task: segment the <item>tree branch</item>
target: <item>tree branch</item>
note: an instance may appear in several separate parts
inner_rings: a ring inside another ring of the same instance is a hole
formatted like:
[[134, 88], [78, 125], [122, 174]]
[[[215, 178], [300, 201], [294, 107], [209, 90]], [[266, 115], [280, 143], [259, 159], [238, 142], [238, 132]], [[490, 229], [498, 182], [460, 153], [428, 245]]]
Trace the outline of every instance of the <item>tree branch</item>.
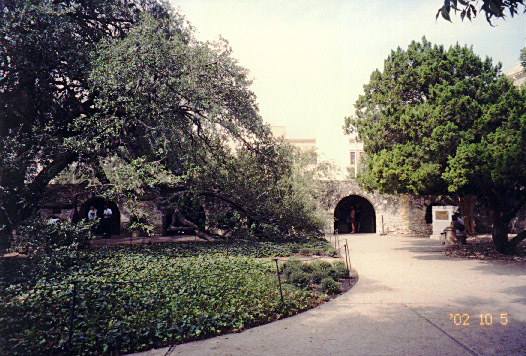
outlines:
[[526, 230], [523, 231], [510, 240], [510, 242], [514, 248], [520, 243], [524, 240], [526, 239]]
[[208, 241], [212, 241], [214, 239], [200, 229], [197, 225], [185, 218], [178, 208], [174, 208], [174, 213], [182, 224], [186, 226], [190, 227], [194, 229], [197, 236], [203, 238]]

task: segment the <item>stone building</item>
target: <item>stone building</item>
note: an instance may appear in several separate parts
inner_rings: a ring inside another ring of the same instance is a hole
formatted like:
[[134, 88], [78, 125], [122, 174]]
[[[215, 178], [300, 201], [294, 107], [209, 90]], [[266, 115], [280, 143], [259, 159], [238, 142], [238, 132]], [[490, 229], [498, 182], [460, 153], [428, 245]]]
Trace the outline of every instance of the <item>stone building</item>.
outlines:
[[[449, 199], [432, 196], [419, 196], [406, 194], [394, 195], [380, 194], [376, 192], [371, 193], [362, 190], [354, 180], [340, 181], [326, 206], [327, 215], [331, 218], [327, 226], [336, 229], [341, 233], [350, 233], [350, 225], [347, 218], [350, 212], [351, 205], [355, 207], [359, 204], [361, 211], [361, 226], [359, 232], [366, 233], [386, 234], [400, 236], [429, 237], [433, 234], [432, 225], [433, 221], [432, 208], [436, 206], [456, 206], [457, 202]], [[491, 233], [491, 223], [487, 204], [483, 197], [476, 197], [474, 201], [474, 215], [475, 231], [480, 234]], [[524, 207], [510, 223], [510, 234], [518, 233], [526, 229], [526, 207]]]
[[[47, 186], [45, 196], [40, 206], [40, 215], [44, 218], [57, 218], [68, 221], [77, 222], [83, 219], [87, 220], [88, 212], [91, 206], [94, 206], [97, 211], [97, 216], [102, 218], [105, 204], [112, 210], [111, 224], [111, 235], [118, 235], [130, 233], [127, 228], [131, 218], [131, 210], [127, 208], [125, 200], [107, 200], [90, 191], [85, 183], [78, 184], [51, 184]], [[140, 203], [142, 209], [148, 212], [151, 217], [151, 222], [154, 226], [154, 232], [158, 235], [163, 234], [167, 219], [165, 216], [168, 212], [159, 209], [155, 203], [153, 197], [142, 200]]]
[[525, 83], [526, 81], [526, 74], [523, 69], [522, 65], [518, 62], [513, 68], [509, 70], [504, 72], [504, 75], [508, 77], [513, 83], [515, 86], [519, 86]]
[[364, 145], [363, 141], [359, 138], [357, 134], [355, 134], [349, 138], [349, 175], [352, 177], [356, 177], [360, 166], [360, 162], [364, 159]]

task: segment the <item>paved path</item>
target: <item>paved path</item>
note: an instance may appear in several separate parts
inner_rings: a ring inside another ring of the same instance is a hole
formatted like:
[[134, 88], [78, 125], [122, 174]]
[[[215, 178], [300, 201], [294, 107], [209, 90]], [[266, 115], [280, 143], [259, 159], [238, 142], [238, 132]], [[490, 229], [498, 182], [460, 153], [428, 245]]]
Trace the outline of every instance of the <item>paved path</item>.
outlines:
[[[347, 293], [317, 308], [289, 318], [238, 333], [138, 354], [142, 356], [180, 355], [203, 356], [250, 356], [281, 355], [285, 356], [414, 355], [526, 355], [526, 265], [449, 258], [442, 255], [443, 246], [439, 242], [423, 239], [384, 237], [373, 235], [360, 234], [356, 235], [340, 235], [340, 239], [349, 241], [352, 264], [361, 276], [356, 286]], [[450, 314], [460, 314], [453, 321]]]

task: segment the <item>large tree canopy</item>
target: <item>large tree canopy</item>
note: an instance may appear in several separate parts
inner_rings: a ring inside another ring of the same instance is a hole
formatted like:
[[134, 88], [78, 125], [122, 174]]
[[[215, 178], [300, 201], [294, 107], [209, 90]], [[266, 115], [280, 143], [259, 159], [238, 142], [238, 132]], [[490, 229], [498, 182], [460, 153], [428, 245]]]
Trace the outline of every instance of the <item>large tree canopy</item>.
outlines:
[[[171, 207], [188, 227], [203, 229], [182, 215], [178, 205], [183, 200], [212, 197], [235, 211], [246, 228], [258, 232], [277, 231], [284, 234], [296, 229], [313, 231], [320, 227], [319, 221], [309, 209], [312, 204], [309, 197], [299, 192], [293, 178], [299, 171], [294, 166], [291, 149], [275, 141], [259, 115], [248, 72], [236, 62], [226, 41], [202, 42], [195, 39], [192, 26], [166, 4], [155, 0], [67, 1], [21, 1], [0, 2], [2, 32], [0, 86], [1, 121], [0, 130], [0, 223], [7, 232], [35, 213], [46, 185], [73, 162], [96, 179], [100, 194], [126, 195], [126, 199], [152, 193], [157, 196], [159, 207]], [[113, 169], [109, 171], [107, 162], [112, 162]]]
[[456, 45], [446, 50], [441, 46], [434, 46], [424, 38], [420, 43], [412, 42], [407, 50], [398, 49], [392, 52], [384, 63], [384, 70], [373, 72], [369, 83], [364, 86], [364, 93], [356, 102], [356, 118], [346, 118], [346, 129], [351, 132], [355, 127], [363, 139], [366, 156], [366, 168], [359, 178], [366, 188], [391, 193], [440, 194], [478, 194], [486, 197], [490, 208], [493, 225], [493, 238], [498, 251], [509, 253], [526, 235], [524, 231], [509, 242], [507, 235], [509, 222], [526, 202], [526, 92], [516, 89], [509, 80], [500, 74], [500, 65], [493, 65], [490, 59], [482, 60], [469, 48]]
[[[95, 0], [91, 1], [1, 0], [0, 8], [0, 115], [0, 226], [9, 231], [32, 214], [48, 182], [78, 157], [78, 153], [67, 148], [65, 139], [78, 136], [82, 133], [70, 130], [69, 126], [75, 118], [93, 115], [96, 110], [94, 106], [94, 96], [89, 90], [88, 78], [91, 68], [90, 57], [100, 39], [111, 37], [123, 37], [138, 20], [141, 12], [148, 12], [160, 19], [168, 16], [167, 9], [153, 0], [124, 1], [120, 0]], [[98, 160], [93, 160], [92, 165], [98, 166]]]

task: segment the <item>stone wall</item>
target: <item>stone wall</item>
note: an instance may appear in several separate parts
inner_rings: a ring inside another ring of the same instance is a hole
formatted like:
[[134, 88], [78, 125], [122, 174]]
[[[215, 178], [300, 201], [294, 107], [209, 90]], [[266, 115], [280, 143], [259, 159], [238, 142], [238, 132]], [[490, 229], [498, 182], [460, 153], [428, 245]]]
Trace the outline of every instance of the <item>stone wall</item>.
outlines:
[[333, 200], [331, 204], [326, 204], [329, 208], [328, 212], [332, 212], [333, 216], [340, 202], [347, 197], [352, 196], [358, 196], [366, 199], [373, 207], [375, 211], [376, 225], [376, 233], [403, 236], [408, 236], [429, 237], [432, 232], [432, 228], [431, 224], [427, 224], [425, 219], [426, 209], [434, 200], [429, 197], [419, 197], [405, 194], [399, 195], [383, 195], [376, 192], [367, 192], [360, 188], [354, 180], [350, 180], [340, 182], [341, 188], [332, 198]]

